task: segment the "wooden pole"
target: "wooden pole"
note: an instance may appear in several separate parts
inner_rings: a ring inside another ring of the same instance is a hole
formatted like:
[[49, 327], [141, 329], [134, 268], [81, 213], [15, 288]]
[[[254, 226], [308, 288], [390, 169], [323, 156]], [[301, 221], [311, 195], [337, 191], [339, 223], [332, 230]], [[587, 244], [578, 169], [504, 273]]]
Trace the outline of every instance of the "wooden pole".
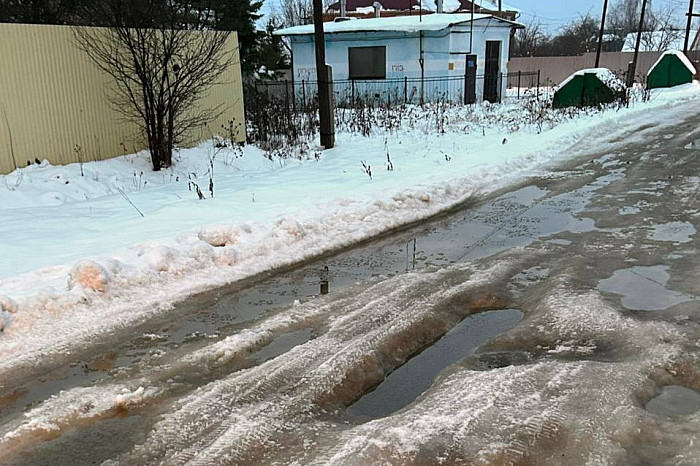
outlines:
[[642, 0], [642, 7], [638, 33], [635, 46], [635, 50], [633, 59], [632, 63], [628, 72], [627, 81], [627, 87], [632, 87], [634, 83], [634, 79], [636, 72], [636, 68], [638, 60], [639, 49], [641, 44], [641, 39], [644, 26], [644, 22], [646, 9], [647, 0]]
[[689, 9], [687, 17], [687, 22], [685, 38], [684, 43], [684, 47], [683, 51], [686, 56], [688, 55], [688, 48], [691, 28], [692, 24], [694, 8], [694, 0], [690, 0], [689, 5]]
[[608, 5], [608, 0], [604, 0], [603, 12], [601, 22], [596, 55], [595, 68], [600, 68], [600, 58], [602, 50], [602, 46], [604, 37], [604, 31], [607, 11]]
[[323, 26], [323, 19], [322, 0], [313, 0], [313, 9], [315, 38], [316, 66], [318, 90], [319, 111], [320, 125], [320, 141], [322, 146], [326, 149], [334, 148], [335, 137], [332, 120], [333, 116], [328, 75], [328, 68], [326, 64], [325, 53], [325, 42]]

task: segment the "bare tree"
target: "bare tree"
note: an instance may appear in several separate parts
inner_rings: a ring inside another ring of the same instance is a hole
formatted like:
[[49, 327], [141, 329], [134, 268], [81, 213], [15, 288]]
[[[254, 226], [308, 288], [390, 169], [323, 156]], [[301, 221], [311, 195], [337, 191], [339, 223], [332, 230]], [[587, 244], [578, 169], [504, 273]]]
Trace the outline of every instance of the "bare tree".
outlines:
[[580, 55], [595, 49], [599, 26], [599, 19], [589, 14], [582, 16], [563, 27], [561, 31], [548, 42], [547, 46], [548, 54], [556, 56], [565, 56]]
[[606, 29], [609, 33], [614, 35], [620, 40], [624, 40], [627, 35], [633, 32], [636, 32], [638, 27], [641, 8], [641, 4], [639, 0], [619, 0], [612, 5], [608, 16]]
[[[648, 12], [645, 17], [641, 45], [641, 50], [648, 51], [654, 51], [665, 50], [683, 35], [681, 26], [678, 22], [677, 14], [670, 5], [654, 8], [651, 1], [647, 0]], [[624, 41], [630, 34], [638, 32], [641, 10], [641, 0], [619, 0], [612, 6], [609, 16], [607, 31], [617, 37], [620, 41]]]
[[[286, 27], [311, 24], [313, 21], [313, 7], [312, 0], [280, 0], [279, 6], [275, 11], [277, 16], [279, 16], [282, 20], [282, 24]], [[323, 0], [323, 5], [326, 12], [330, 5], [334, 4], [334, 0]]]
[[541, 48], [549, 41], [549, 37], [543, 32], [543, 27], [539, 19], [533, 17], [531, 21], [523, 28], [517, 30], [513, 37], [511, 52], [513, 57], [518, 57], [537, 56], [541, 52]]
[[284, 26], [288, 27], [300, 25], [311, 24], [312, 22], [313, 11], [312, 0], [281, 0], [279, 8], [280, 10], [280, 15], [283, 20]]
[[172, 165], [172, 152], [175, 145], [185, 141], [192, 130], [215, 118], [223, 111], [223, 107], [195, 109], [198, 102], [219, 79], [222, 74], [233, 62], [238, 54], [230, 49], [228, 43], [230, 32], [209, 29], [210, 13], [207, 9], [193, 8], [192, 3], [173, 0], [97, 0], [81, 10], [81, 18], [88, 24], [106, 26], [102, 28], [74, 27], [74, 34], [78, 44], [96, 65], [113, 78], [115, 88], [111, 103], [128, 118], [140, 125], [147, 139], [154, 170]]
[[647, 51], [664, 51], [670, 48], [684, 37], [684, 32], [677, 20], [676, 13], [669, 4], [664, 8], [652, 10], [648, 21], [645, 21], [647, 32], [642, 34], [642, 42], [641, 49]]

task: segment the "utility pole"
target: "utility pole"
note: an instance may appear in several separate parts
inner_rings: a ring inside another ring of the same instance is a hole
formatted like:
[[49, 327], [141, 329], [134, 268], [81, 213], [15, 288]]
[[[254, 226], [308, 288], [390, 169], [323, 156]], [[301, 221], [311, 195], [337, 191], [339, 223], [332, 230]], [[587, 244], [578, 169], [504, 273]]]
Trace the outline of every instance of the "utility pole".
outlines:
[[604, 0], [603, 12], [601, 22], [596, 55], [595, 68], [600, 68], [600, 58], [601, 54], [604, 35], [605, 24], [607, 12], [608, 4], [608, 0]]
[[475, 3], [473, 3], [477, 0], [472, 0], [471, 3], [471, 10], [470, 29], [470, 33], [469, 31], [470, 39], [470, 45], [469, 50], [470, 54], [472, 53], [473, 49], [473, 29], [474, 21], [475, 7]]
[[316, 64], [320, 125], [320, 141], [322, 146], [327, 149], [334, 147], [335, 138], [330, 86], [325, 56], [325, 44], [323, 24], [323, 12], [321, 0], [313, 0], [313, 9], [315, 40]]
[[689, 10], [687, 14], [687, 22], [685, 38], [683, 51], [686, 56], [688, 56], [688, 48], [691, 28], [694, 15], [694, 0], [690, 0], [689, 5]]
[[635, 46], [635, 50], [633, 60], [628, 70], [627, 82], [626, 83], [627, 87], [632, 87], [634, 83], [634, 79], [635, 77], [639, 51], [644, 25], [645, 16], [647, 0], [642, 0], [642, 7], [639, 27]]

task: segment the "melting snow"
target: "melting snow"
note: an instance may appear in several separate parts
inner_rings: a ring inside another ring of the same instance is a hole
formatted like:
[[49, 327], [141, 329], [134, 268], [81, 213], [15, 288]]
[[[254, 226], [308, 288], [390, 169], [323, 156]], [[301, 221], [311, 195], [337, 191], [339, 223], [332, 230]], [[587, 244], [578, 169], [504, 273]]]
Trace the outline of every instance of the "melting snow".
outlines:
[[[64, 354], [68, 348], [94, 341], [95, 336], [130, 326], [169, 309], [172, 304], [192, 294], [349, 245], [397, 227], [434, 215], [471, 197], [483, 195], [529, 175], [541, 172], [547, 163], [565, 156], [563, 149], [593, 132], [609, 143], [627, 132], [626, 128], [614, 129], [622, 118], [629, 124], [642, 124], [658, 114], [647, 110], [698, 98], [698, 85], [688, 85], [655, 94], [653, 102], [636, 104], [617, 112], [584, 114], [566, 122], [552, 117], [543, 128], [530, 120], [521, 104], [467, 107], [454, 110], [444, 135], [436, 130], [430, 111], [410, 110], [413, 126], [366, 137], [339, 133], [337, 148], [324, 152], [319, 160], [308, 154], [292, 159], [267, 158], [261, 150], [248, 145], [242, 152], [218, 153], [212, 143], [177, 153], [173, 169], [155, 173], [149, 170], [149, 156], [143, 153], [82, 165], [61, 166], [33, 165], [4, 176], [0, 191], [0, 250], [0, 294], [2, 298], [4, 332], [0, 336], [0, 372], [18, 364], [30, 364], [47, 356]], [[208, 187], [207, 173], [212, 156], [215, 160], [214, 196], [201, 201], [188, 187], [192, 181]], [[361, 158], [374, 165], [372, 180], [361, 170]], [[382, 170], [388, 151], [395, 167], [393, 171]], [[506, 132], [510, 144], [501, 144]]]

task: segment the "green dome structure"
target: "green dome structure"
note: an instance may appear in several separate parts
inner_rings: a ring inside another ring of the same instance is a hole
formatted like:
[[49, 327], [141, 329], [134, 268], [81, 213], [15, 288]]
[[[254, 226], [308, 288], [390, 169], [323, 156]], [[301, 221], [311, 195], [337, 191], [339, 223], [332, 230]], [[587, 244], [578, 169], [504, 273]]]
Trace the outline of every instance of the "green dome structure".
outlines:
[[651, 68], [648, 73], [647, 78], [647, 89], [667, 88], [690, 83], [692, 82], [696, 73], [696, 69], [687, 57], [681, 51], [668, 51], [663, 54]]
[[624, 93], [624, 85], [621, 80], [614, 75], [609, 69], [603, 68], [593, 68], [578, 71], [565, 80], [556, 88], [553, 101], [553, 108], [597, 106], [615, 101]]

